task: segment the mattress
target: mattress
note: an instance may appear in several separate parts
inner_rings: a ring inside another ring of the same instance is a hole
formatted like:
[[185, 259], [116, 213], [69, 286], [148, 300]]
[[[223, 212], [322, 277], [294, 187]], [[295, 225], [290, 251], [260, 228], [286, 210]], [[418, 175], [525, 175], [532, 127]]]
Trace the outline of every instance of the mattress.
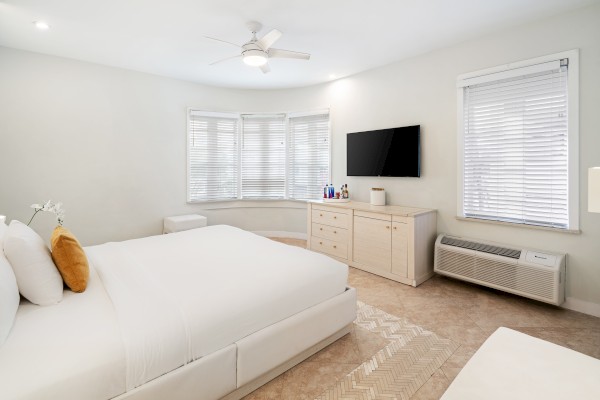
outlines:
[[91, 267], [88, 287], [85, 292], [78, 294], [66, 290], [63, 299], [59, 304], [51, 306], [38, 306], [23, 300], [20, 304], [12, 330], [6, 342], [0, 348], [0, 399], [109, 399], [125, 391], [125, 372], [126, 364], [123, 344], [116, 316], [111, 302], [95, 270]]
[[90, 260], [98, 271], [115, 307], [126, 350], [126, 388], [130, 390], [163, 374], [227, 346], [251, 334], [344, 292], [346, 288], [349, 267], [328, 257], [300, 248], [288, 246], [230, 226], [219, 225], [198, 229], [87, 248]]
[[497, 399], [532, 400], [560, 400], [564, 399], [593, 400], [600, 399], [600, 360], [534, 337], [506, 328], [499, 328], [486, 341], [468, 362], [443, 395], [441, 400], [477, 400], [482, 399], [493, 400]]

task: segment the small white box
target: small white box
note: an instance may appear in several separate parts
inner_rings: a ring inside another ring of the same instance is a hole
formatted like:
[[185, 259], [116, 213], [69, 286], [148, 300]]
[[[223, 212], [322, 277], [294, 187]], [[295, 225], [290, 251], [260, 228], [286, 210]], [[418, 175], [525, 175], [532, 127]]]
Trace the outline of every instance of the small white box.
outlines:
[[385, 194], [385, 190], [382, 188], [372, 188], [370, 194], [370, 203], [371, 205], [380, 206], [384, 206], [386, 203]]
[[168, 217], [164, 218], [163, 227], [163, 233], [171, 233], [193, 229], [207, 226], [207, 217], [195, 214], [190, 215], [185, 215]]

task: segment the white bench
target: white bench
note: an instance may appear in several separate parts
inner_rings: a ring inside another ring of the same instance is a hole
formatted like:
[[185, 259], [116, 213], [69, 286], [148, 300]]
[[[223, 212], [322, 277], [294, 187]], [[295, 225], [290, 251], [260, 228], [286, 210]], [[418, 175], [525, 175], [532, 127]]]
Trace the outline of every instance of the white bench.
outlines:
[[193, 229], [207, 226], [207, 217], [196, 214], [190, 215], [173, 216], [164, 218], [163, 225], [163, 234], [171, 233]]
[[600, 360], [557, 345], [507, 328], [502, 327], [492, 334], [468, 362], [441, 398], [441, 400], [501, 400], [562, 400], [568, 399], [587, 400], [600, 400]]

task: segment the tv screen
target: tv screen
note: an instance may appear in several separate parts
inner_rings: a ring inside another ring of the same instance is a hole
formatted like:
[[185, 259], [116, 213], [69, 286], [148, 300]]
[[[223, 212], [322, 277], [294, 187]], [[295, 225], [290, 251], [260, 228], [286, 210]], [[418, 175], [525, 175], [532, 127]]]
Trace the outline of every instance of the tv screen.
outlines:
[[352, 133], [347, 134], [347, 176], [378, 176], [401, 177], [420, 177], [420, 125], [411, 126]]

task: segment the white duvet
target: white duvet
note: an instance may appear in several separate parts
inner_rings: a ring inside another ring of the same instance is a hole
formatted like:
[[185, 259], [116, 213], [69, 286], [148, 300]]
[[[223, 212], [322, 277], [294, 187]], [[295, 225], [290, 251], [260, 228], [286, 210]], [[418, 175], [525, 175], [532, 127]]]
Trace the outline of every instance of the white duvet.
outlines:
[[99, 274], [114, 305], [125, 345], [126, 361], [126, 386], [129, 390], [185, 364], [222, 348], [242, 338], [343, 292], [347, 282], [347, 266], [322, 255], [298, 248], [287, 246], [230, 226], [213, 226], [183, 232], [91, 247], [86, 249], [91, 262]]
[[347, 266], [322, 255], [286, 245], [229, 226], [213, 226], [189, 231], [85, 248], [90, 262], [90, 279], [87, 290], [80, 294], [66, 291], [62, 303], [42, 308], [25, 301], [20, 305], [13, 328], [6, 342], [0, 348], [0, 399], [109, 399], [233, 343], [246, 336], [343, 292], [347, 281]]

